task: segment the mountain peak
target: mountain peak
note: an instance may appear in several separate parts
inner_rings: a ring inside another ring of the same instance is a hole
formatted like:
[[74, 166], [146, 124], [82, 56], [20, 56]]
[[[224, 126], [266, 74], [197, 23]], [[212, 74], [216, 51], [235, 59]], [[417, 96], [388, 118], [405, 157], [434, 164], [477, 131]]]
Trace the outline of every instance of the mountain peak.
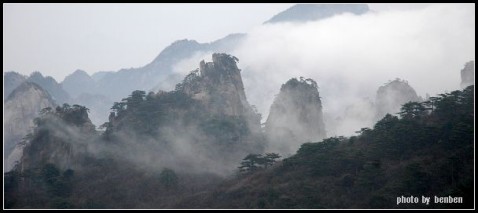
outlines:
[[79, 75], [86, 76], [84, 75], [89, 76], [88, 73], [87, 74], [84, 70], [78, 69], [76, 70], [71, 74], [69, 75]]
[[55, 104], [52, 98], [48, 92], [35, 83], [26, 81], [25, 81], [14, 89], [5, 101], [4, 106], [4, 126], [6, 127], [4, 130], [4, 161], [5, 171], [9, 171], [22, 155], [24, 147], [20, 146], [22, 139], [30, 130], [33, 125], [34, 118], [38, 116], [41, 109], [55, 106]]
[[38, 71], [34, 71], [29, 77], [26, 81], [33, 82], [39, 85], [49, 93], [54, 99], [59, 104], [67, 102], [70, 98], [69, 95], [55, 79], [50, 76], [44, 76]]
[[35, 71], [31, 73], [29, 77], [30, 78], [43, 78], [43, 76], [41, 72], [39, 71]]
[[13, 90], [17, 87], [23, 82], [25, 81], [27, 77], [16, 72], [12, 71], [8, 72], [5, 72], [4, 75], [4, 99], [10, 95]]
[[53, 101], [49, 93], [45, 91], [42, 87], [37, 84], [33, 82], [28, 82], [26, 81], [22, 83], [19, 86], [14, 89], [8, 97], [7, 100], [17, 98], [15, 97], [24, 95], [24, 93], [30, 90], [38, 91], [37, 92], [36, 94], [42, 94], [39, 96], [41, 96], [47, 99], [51, 102], [53, 102]]
[[323, 119], [322, 107], [317, 84], [314, 80], [301, 77], [300, 79], [294, 78], [291, 79], [281, 86], [280, 92], [275, 99], [271, 107], [269, 115], [266, 122], [266, 133], [270, 142], [269, 149], [275, 152], [278, 152], [284, 155], [290, 154], [299, 148], [301, 143], [313, 141], [318, 141], [326, 137], [325, 126]]
[[178, 53], [182, 53], [188, 55], [190, 51], [195, 51], [200, 48], [201, 44], [196, 41], [197, 40], [181, 39], [183, 40], [178, 40], [174, 42], [163, 50], [160, 53], [153, 61], [152, 63], [157, 63], [163, 61], [173, 60]]
[[462, 88], [466, 88], [467, 86], [475, 84], [474, 83], [474, 61], [470, 61], [466, 63], [464, 68], [461, 71], [461, 80], [462, 78], [461, 86]]
[[365, 13], [369, 11], [369, 8], [367, 4], [297, 4], [282, 12], [274, 16], [269, 20], [264, 23], [265, 24], [269, 23], [292, 22], [302, 22], [313, 21], [327, 18], [344, 13], [351, 13], [356, 15], [360, 15]]
[[240, 70], [237, 66], [236, 62], [239, 60], [235, 57], [224, 53], [214, 53], [212, 56], [212, 62], [207, 62], [201, 61], [198, 70], [194, 71], [186, 77], [182, 83], [177, 85], [177, 89], [181, 90], [193, 98], [206, 104], [208, 109], [212, 112], [226, 115], [237, 116], [251, 111], [250, 107], [246, 99], [243, 82], [240, 74]]
[[72, 97], [77, 97], [83, 93], [94, 93], [96, 88], [96, 84], [95, 80], [84, 71], [79, 69], [74, 72], [66, 77], [61, 84], [65, 91]]
[[415, 90], [410, 86], [406, 80], [402, 80], [398, 78], [396, 80], [390, 81], [384, 85], [379, 87], [377, 91], [376, 100], [376, 119], [378, 120], [384, 117], [388, 113], [393, 114], [399, 112], [402, 105], [410, 101], [415, 102], [420, 100]]

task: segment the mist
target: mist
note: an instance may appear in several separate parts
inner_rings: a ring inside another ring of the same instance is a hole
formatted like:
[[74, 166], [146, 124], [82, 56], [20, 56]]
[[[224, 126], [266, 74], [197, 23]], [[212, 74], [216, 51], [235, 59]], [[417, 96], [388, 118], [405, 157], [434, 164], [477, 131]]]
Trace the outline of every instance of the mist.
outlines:
[[[327, 137], [353, 135], [363, 127], [371, 127], [376, 121], [374, 103], [377, 89], [390, 80], [397, 78], [405, 79], [417, 92], [419, 96], [434, 95], [460, 88], [460, 71], [467, 61], [474, 59], [474, 17], [474, 7], [459, 5], [432, 5], [421, 9], [372, 12], [360, 16], [349, 14], [338, 15], [324, 20], [302, 23], [285, 23], [265, 24], [250, 31], [244, 41], [230, 53], [239, 59], [238, 66], [241, 72], [248, 102], [256, 107], [261, 114], [263, 123], [267, 120], [270, 108], [282, 84], [295, 77], [311, 78], [317, 82], [321, 99]], [[90, 152], [95, 153], [99, 156], [108, 155], [121, 156], [122, 159], [157, 170], [168, 167], [188, 172], [206, 171], [220, 175], [232, 172], [244, 155], [231, 156], [222, 162], [215, 160], [220, 153], [215, 153], [208, 149], [208, 143], [198, 145], [197, 141], [213, 141], [196, 126], [176, 124], [161, 128], [161, 140], [132, 133], [123, 133], [116, 142], [117, 145], [107, 144], [103, 147], [90, 147]], [[197, 69], [199, 60], [211, 61], [211, 52], [197, 52], [191, 57], [181, 61], [173, 67], [173, 73], [183, 78], [191, 71]], [[296, 151], [301, 144], [308, 141], [290, 144], [290, 149]], [[170, 82], [167, 86], [172, 89], [177, 82]], [[267, 151], [275, 151], [270, 143]]]
[[226, 156], [217, 149], [217, 144], [211, 143], [215, 139], [205, 134], [195, 125], [189, 125], [179, 122], [172, 125], [165, 126], [159, 128], [160, 134], [160, 138], [151, 136], [138, 134], [132, 131], [123, 132], [119, 132], [113, 141], [109, 142], [93, 143], [89, 145], [88, 151], [98, 158], [110, 158], [130, 163], [138, 168], [159, 172], [165, 168], [169, 168], [179, 173], [186, 174], [212, 174], [220, 176], [231, 174], [235, 171], [240, 161], [244, 156], [244, 153], [236, 153]]
[[[414, 88], [419, 96], [433, 95], [459, 89], [460, 81], [460, 71], [466, 62], [475, 58], [475, 36], [474, 5], [466, 4], [439, 4], [418, 9], [398, 10], [390, 10], [379, 12], [370, 12], [360, 16], [345, 14], [322, 20], [303, 23], [279, 23], [262, 25], [249, 32], [247, 38], [231, 54], [239, 58], [238, 66], [241, 70], [247, 97], [250, 104], [255, 105], [265, 121], [274, 96], [278, 94], [280, 86], [290, 78], [303, 76], [317, 81], [322, 102], [328, 136], [341, 135], [350, 136], [363, 127], [373, 125], [373, 113], [369, 103], [374, 100], [378, 87], [396, 78], [404, 79]], [[178, 63], [176, 70], [189, 71], [193, 69], [193, 62], [201, 58], [207, 59], [207, 55], [195, 55], [193, 60], [188, 59]], [[346, 108], [359, 116], [343, 117]], [[336, 118], [342, 119], [341, 126], [330, 126]]]

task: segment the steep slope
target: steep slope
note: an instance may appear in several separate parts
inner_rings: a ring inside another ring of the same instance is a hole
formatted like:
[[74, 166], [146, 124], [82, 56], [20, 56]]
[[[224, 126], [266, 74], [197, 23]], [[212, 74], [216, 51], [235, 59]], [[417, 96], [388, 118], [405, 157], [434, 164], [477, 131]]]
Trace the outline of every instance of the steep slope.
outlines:
[[26, 81], [35, 83], [45, 90], [49, 93], [56, 103], [61, 104], [66, 103], [70, 99], [69, 95], [56, 80], [49, 76], [44, 77], [40, 72], [36, 71], [35, 71], [26, 79], [28, 80]]
[[327, 18], [344, 13], [351, 13], [356, 15], [360, 15], [365, 13], [369, 11], [369, 8], [367, 4], [297, 4], [282, 12], [274, 16], [269, 20], [264, 23], [297, 22], [314, 21]]
[[470, 61], [466, 63], [464, 68], [461, 71], [461, 85], [460, 83], [461, 88], [466, 88], [467, 86], [474, 85], [474, 61]]
[[193, 72], [187, 76], [183, 83], [177, 86], [179, 89], [194, 99], [201, 101], [210, 112], [214, 114], [222, 114], [230, 116], [239, 116], [252, 111], [246, 99], [243, 82], [238, 68], [236, 64], [237, 59], [226, 54], [218, 54], [216, 53], [212, 55], [212, 62], [207, 62], [201, 61], [200, 64], [199, 72]]
[[85, 106], [64, 104], [53, 108], [44, 108], [35, 121], [35, 128], [30, 138], [26, 143], [20, 163], [19, 167], [23, 169], [33, 169], [40, 168], [48, 164], [53, 164], [62, 170], [71, 169], [77, 169], [85, 165], [82, 161], [87, 155], [87, 147], [96, 133], [95, 128], [88, 117], [87, 109]]
[[4, 110], [4, 153], [5, 171], [9, 171], [17, 160], [18, 161], [21, 156], [22, 147], [21, 143], [24, 136], [27, 135], [33, 126], [33, 119], [39, 115], [41, 109], [48, 107], [54, 107], [55, 105], [54, 101], [48, 93], [35, 83], [28, 82], [24, 82], [14, 90], [5, 101]]
[[387, 83], [383, 86], [379, 87], [377, 91], [376, 99], [375, 103], [376, 109], [376, 120], [382, 119], [387, 113], [394, 114], [400, 111], [400, 107], [407, 102], [412, 101], [421, 101], [414, 89], [404, 80], [400, 80], [399, 78]]
[[3, 91], [4, 99], [4, 100], [10, 95], [12, 91], [16, 88], [22, 83], [26, 80], [26, 77], [18, 73], [11, 71], [12, 72], [8, 72], [4, 73], [4, 79], [3, 77], [4, 85]]
[[319, 94], [317, 84], [314, 80], [300, 78], [300, 80], [293, 78], [281, 86], [280, 92], [275, 99], [271, 107], [269, 115], [266, 122], [265, 130], [269, 142], [268, 151], [278, 152], [284, 155], [291, 154], [304, 142], [317, 141], [326, 137], [325, 126], [323, 119], [322, 106]]

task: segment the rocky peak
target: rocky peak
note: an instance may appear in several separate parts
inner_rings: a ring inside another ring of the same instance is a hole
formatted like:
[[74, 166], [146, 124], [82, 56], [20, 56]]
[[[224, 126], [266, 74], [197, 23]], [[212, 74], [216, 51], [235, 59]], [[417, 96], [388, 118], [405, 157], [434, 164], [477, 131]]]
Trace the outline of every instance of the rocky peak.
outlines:
[[222, 53], [214, 53], [212, 56], [212, 62], [200, 62], [199, 70], [193, 71], [184, 79], [183, 83], [176, 87], [195, 99], [200, 101], [214, 114], [222, 114], [232, 116], [239, 116], [252, 110], [251, 109], [245, 97], [244, 86], [242, 80], [241, 75], [236, 63], [239, 60], [235, 57]]
[[23, 146], [17, 146], [22, 143], [22, 138], [28, 133], [33, 126], [33, 119], [38, 116], [41, 109], [48, 107], [54, 107], [55, 105], [54, 101], [48, 93], [35, 83], [28, 82], [24, 82], [15, 89], [8, 97], [5, 101], [4, 110], [4, 153], [5, 167], [7, 171], [11, 169], [15, 162], [20, 159], [22, 152]]
[[35, 120], [35, 127], [31, 136], [24, 147], [20, 163], [21, 168], [37, 168], [41, 165], [51, 163], [63, 170], [68, 169], [75, 169], [79, 167], [81, 163], [80, 159], [84, 157], [89, 143], [96, 134], [95, 127], [88, 117], [88, 110], [85, 106], [63, 104], [62, 106], [43, 108], [40, 114]]
[[317, 84], [313, 79], [305, 79], [301, 77], [300, 79], [293, 78], [281, 86], [280, 92], [276, 97], [271, 107], [269, 115], [266, 122], [266, 132], [269, 142], [271, 151], [275, 151], [284, 154], [292, 154], [291, 152], [298, 149], [302, 143], [309, 142], [316, 142], [326, 137], [325, 126], [323, 119], [322, 107]]
[[420, 100], [415, 90], [409, 85], [407, 81], [398, 78], [394, 80], [387, 83], [383, 86], [379, 87], [376, 98], [376, 120], [379, 120], [384, 117], [387, 113], [394, 114], [399, 112], [402, 105], [410, 101], [416, 102]]
[[468, 87], [466, 86], [474, 85], [474, 61], [470, 61], [466, 63], [465, 66], [461, 71], [461, 87], [462, 89]]
[[10, 71], [12, 72], [8, 72], [4, 73], [4, 101], [10, 94], [10, 93], [22, 83], [26, 80], [26, 77], [16, 72]]
[[35, 83], [47, 91], [56, 102], [60, 104], [66, 102], [70, 99], [68, 94], [56, 80], [50, 76], [48, 76], [44, 77], [40, 72], [36, 71], [31, 74], [27, 80], [27, 81]]

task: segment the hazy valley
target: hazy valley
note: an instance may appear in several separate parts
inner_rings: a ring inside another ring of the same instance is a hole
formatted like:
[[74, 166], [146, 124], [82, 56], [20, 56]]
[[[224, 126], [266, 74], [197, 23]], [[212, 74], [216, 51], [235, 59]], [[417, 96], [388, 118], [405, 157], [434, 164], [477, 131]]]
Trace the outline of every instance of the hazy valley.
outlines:
[[[279, 13], [247, 33], [235, 33], [208, 43], [201, 43], [190, 39], [177, 40], [160, 52], [152, 62], [142, 67], [90, 73], [77, 69], [60, 82], [37, 71], [28, 76], [12, 71], [4, 72], [4, 209], [55, 209], [59, 208], [90, 209], [327, 209], [474, 208], [474, 53], [460, 49], [464, 44], [451, 45], [454, 34], [435, 35], [443, 29], [434, 18], [446, 12], [451, 23], [474, 13], [474, 9], [452, 5], [466, 14], [447, 9], [442, 5], [433, 5], [422, 10], [381, 12], [374, 11], [366, 4], [299, 4]], [[397, 203], [398, 197], [422, 196], [459, 197], [464, 201], [459, 203]], [[430, 22], [427, 28], [412, 24], [417, 17]], [[424, 49], [428, 51], [437, 49], [458, 52], [429, 54]], [[396, 29], [403, 23], [411, 26]]]

